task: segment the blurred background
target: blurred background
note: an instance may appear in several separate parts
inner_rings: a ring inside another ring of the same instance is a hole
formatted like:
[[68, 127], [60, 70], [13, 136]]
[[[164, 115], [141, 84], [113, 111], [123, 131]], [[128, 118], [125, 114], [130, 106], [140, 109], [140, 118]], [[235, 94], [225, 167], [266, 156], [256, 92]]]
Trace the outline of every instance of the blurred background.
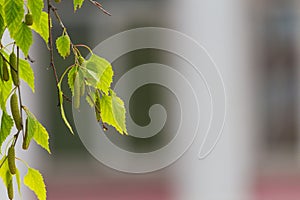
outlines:
[[[33, 108], [49, 132], [52, 152], [50, 156], [35, 146], [31, 147], [33, 166], [41, 170], [46, 181], [49, 200], [133, 200], [137, 199], [150, 200], [199, 200], [296, 200], [300, 199], [300, 106], [299, 102], [300, 74], [300, 2], [296, 0], [242, 0], [209, 1], [189, 0], [184, 1], [174, 0], [117, 0], [101, 1], [104, 7], [113, 14], [110, 18], [87, 2], [74, 15], [72, 1], [63, 1], [57, 7], [72, 39], [94, 48], [98, 43], [115, 34], [133, 28], [149, 26], [171, 28], [187, 34], [206, 47], [219, 67], [226, 86], [228, 102], [228, 112], [224, 134], [212, 155], [194, 165], [194, 161], [187, 156], [183, 159], [181, 167], [170, 167], [158, 172], [141, 175], [132, 175], [119, 172], [107, 168], [90, 155], [81, 142], [77, 134], [71, 135], [63, 123], [55, 100], [56, 92], [52, 71], [48, 68], [48, 53], [42, 40], [37, 37], [31, 56], [36, 60], [34, 67], [36, 78], [36, 93], [27, 97], [28, 106]], [[120, 138], [115, 138], [123, 147], [136, 152], [142, 152], [160, 147], [174, 131], [174, 121], [178, 120], [170, 104], [174, 105], [173, 95], [165, 88], [154, 85], [146, 85], [135, 92], [130, 105], [130, 114], [140, 126], [149, 124], [148, 107], [158, 102], [165, 107], [170, 117], [157, 137], [147, 140], [130, 139], [124, 143]], [[114, 62], [115, 81], [131, 68], [144, 63], [155, 62], [168, 64], [170, 55], [166, 52], [150, 49], [129, 52]], [[73, 61], [71, 57], [63, 61], [56, 53], [57, 65], [60, 72]], [[55, 37], [61, 35], [63, 31], [54, 20], [53, 27]], [[68, 118], [72, 119], [71, 104], [66, 104]], [[29, 192], [24, 199], [35, 199]], [[108, 135], [114, 138], [114, 131], [109, 129]]]

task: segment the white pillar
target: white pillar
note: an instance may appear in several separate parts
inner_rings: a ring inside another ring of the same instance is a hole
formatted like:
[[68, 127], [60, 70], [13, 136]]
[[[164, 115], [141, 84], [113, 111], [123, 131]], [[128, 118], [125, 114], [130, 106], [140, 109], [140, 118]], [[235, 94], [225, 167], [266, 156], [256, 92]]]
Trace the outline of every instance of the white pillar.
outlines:
[[[193, 145], [192, 147], [179, 162], [175, 170], [178, 178], [177, 183], [177, 196], [179, 200], [197, 200], [201, 199], [210, 200], [240, 200], [249, 199], [249, 194], [252, 175], [253, 151], [253, 144], [256, 132], [253, 117], [255, 111], [255, 107], [253, 99], [254, 94], [253, 81], [254, 73], [249, 52], [250, 48], [248, 44], [249, 40], [247, 36], [249, 29], [249, 24], [246, 20], [247, 9], [244, 1], [235, 0], [217, 1], [210, 1], [188, 0], [183, 2], [179, 0], [175, 5], [174, 12], [174, 28], [192, 37], [204, 46], [209, 52], [218, 65], [224, 80], [227, 93], [227, 118], [222, 138], [212, 154], [206, 160], [197, 160], [197, 154], [200, 147]], [[200, 144], [201, 141], [196, 141], [195, 144]]]

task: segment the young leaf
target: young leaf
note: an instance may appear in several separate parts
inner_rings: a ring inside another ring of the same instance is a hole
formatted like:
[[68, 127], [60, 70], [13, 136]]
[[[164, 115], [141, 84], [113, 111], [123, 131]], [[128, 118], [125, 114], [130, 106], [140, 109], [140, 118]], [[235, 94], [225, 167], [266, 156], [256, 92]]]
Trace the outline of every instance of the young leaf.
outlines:
[[1, 148], [3, 143], [7, 137], [9, 135], [14, 124], [13, 119], [6, 113], [7, 112], [3, 110], [2, 113], [1, 125], [0, 132], [0, 151], [1, 153]]
[[2, 164], [1, 168], [0, 169], [0, 176], [2, 179], [5, 186], [8, 187], [9, 182], [11, 181], [12, 177], [9, 170], [8, 161], [6, 156], [5, 156], [1, 159], [0, 164], [0, 165]]
[[44, 5], [44, 4], [43, 0], [28, 0], [28, 1], [27, 5], [29, 9], [32, 14], [33, 18], [33, 21], [36, 21], [38, 24], [40, 21], [40, 19]]
[[10, 35], [12, 38], [17, 31], [18, 31], [19, 27], [22, 23], [23, 15], [24, 17], [24, 11], [23, 4], [24, 4], [23, 0], [6, 0], [4, 4], [4, 11], [5, 17], [4, 17], [6, 25], [8, 26], [8, 29], [10, 33]]
[[67, 119], [65, 115], [63, 104], [63, 93], [61, 89], [61, 85], [59, 83], [58, 85], [59, 95], [60, 105], [61, 115], [64, 122], [72, 134], [74, 134], [73, 130]]
[[70, 89], [72, 93], [73, 96], [74, 94], [74, 83], [77, 71], [77, 67], [72, 67], [68, 73], [68, 84]]
[[16, 175], [16, 180], [18, 188], [18, 192], [20, 196], [21, 194], [21, 182], [20, 173], [18, 169], [17, 168]]
[[42, 37], [46, 43], [46, 44], [48, 43], [49, 35], [48, 18], [48, 14], [46, 12], [42, 12], [39, 22], [35, 21], [34, 21], [32, 26], [29, 26]]
[[68, 35], [65, 34], [61, 36], [56, 40], [56, 46], [59, 53], [63, 58], [67, 58], [65, 57], [69, 56], [70, 52], [70, 39]]
[[23, 22], [22, 22], [17, 31], [13, 36], [12, 38], [15, 39], [16, 44], [17, 44], [26, 56], [27, 56], [30, 48], [33, 42], [32, 36], [32, 32], [30, 28]]
[[29, 63], [26, 61], [22, 59], [19, 59], [19, 72], [20, 78], [24, 80], [29, 86], [32, 90], [33, 92], [35, 91], [34, 78], [34, 73]]
[[42, 177], [41, 173], [37, 170], [32, 168], [28, 168], [28, 171], [24, 178], [24, 184], [35, 193], [39, 200], [46, 200], [46, 188], [43, 177]]
[[[111, 64], [106, 60], [94, 54], [87, 60], [86, 65], [87, 73], [84, 74], [86, 75], [88, 80], [90, 80], [90, 84], [104, 92], [107, 95], [109, 91], [113, 76], [113, 72]], [[91, 79], [91, 77], [95, 77], [95, 80]]]
[[81, 8], [82, 4], [83, 4], [84, 0], [73, 0], [74, 6], [74, 11], [75, 11], [80, 8]]
[[104, 123], [111, 125], [116, 128], [117, 131], [121, 134], [127, 134], [125, 118], [125, 113], [126, 113], [123, 101], [118, 97], [116, 95], [112, 90], [111, 92], [111, 96], [105, 95], [101, 98], [100, 103], [101, 117]]
[[47, 131], [44, 127], [29, 110], [25, 107], [24, 109], [27, 115], [28, 123], [27, 132], [28, 130], [28, 135], [27, 140], [29, 140], [33, 139], [36, 143], [46, 150], [47, 150], [50, 155], [51, 152], [49, 146], [49, 135]]

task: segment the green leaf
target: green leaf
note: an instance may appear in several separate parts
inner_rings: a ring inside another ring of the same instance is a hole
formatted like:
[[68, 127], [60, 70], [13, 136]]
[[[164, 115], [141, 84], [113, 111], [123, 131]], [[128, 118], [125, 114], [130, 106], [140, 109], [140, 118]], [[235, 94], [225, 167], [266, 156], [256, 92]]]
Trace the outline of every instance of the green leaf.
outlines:
[[100, 78], [100, 82], [98, 83], [97, 88], [101, 90], [105, 93], [107, 94], [112, 82], [113, 72], [111, 65], [109, 65], [105, 70], [101, 76]]
[[111, 92], [111, 96], [106, 95], [102, 96], [101, 100], [100, 101], [100, 105], [101, 117], [104, 123], [106, 123], [115, 127], [118, 132], [122, 134], [127, 134], [126, 125], [126, 120], [125, 113], [126, 113], [123, 101], [118, 97], [116, 95], [112, 90]]
[[21, 194], [21, 182], [20, 173], [18, 169], [16, 171], [16, 180], [18, 188], [18, 192], [20, 196]]
[[[4, 15], [5, 17], [3, 9], [4, 5], [3, 4], [4, 4], [4, 0], [1, 0], [0, 1], [0, 14], [2, 15], [4, 22], [5, 25]], [[1, 3], [1, 1], [3, 1], [3, 3]]]
[[36, 21], [38, 24], [40, 21], [40, 19], [44, 5], [44, 4], [43, 0], [28, 0], [28, 1], [27, 5], [29, 9], [32, 14], [33, 18], [33, 21]]
[[[2, 38], [4, 32], [6, 27], [5, 24], [4, 17], [3, 19], [2, 15], [0, 15], [0, 38]], [[2, 8], [0, 5], [1, 8], [0, 8], [2, 11]]]
[[10, 81], [4, 82], [6, 81], [0, 81], [0, 101], [2, 110], [5, 110], [6, 104], [6, 102], [9, 96], [12, 89], [12, 81], [11, 76], [9, 80]]
[[64, 58], [65, 58], [70, 55], [70, 39], [68, 35], [65, 34], [61, 36], [56, 40], [56, 47], [60, 55]]
[[72, 67], [68, 73], [68, 84], [70, 89], [72, 93], [73, 96], [74, 94], [74, 83], [77, 71], [77, 67]]
[[[6, 102], [9, 96], [12, 89], [12, 79], [10, 74], [9, 72], [10, 79], [9, 77], [9, 81], [5, 82], [6, 81], [0, 81], [0, 102], [1, 108], [2, 110], [6, 110]], [[4, 50], [0, 50], [1, 54], [7, 59], [5, 60], [9, 60], [9, 56], [8, 55]], [[10, 70], [9, 68], [8, 70]]]
[[[89, 84], [90, 84], [104, 92], [107, 96], [109, 91], [111, 83], [112, 83], [113, 79], [113, 72], [111, 64], [106, 60], [94, 54], [86, 61], [86, 66], [87, 72], [85, 75], [87, 76], [87, 80], [90, 80]], [[94, 77], [94, 81], [92, 78], [90, 77]]]
[[12, 178], [11, 174], [10, 173], [8, 164], [8, 160], [6, 156], [5, 156], [1, 159], [0, 164], [1, 165], [2, 165], [0, 169], [0, 176], [3, 181], [4, 184], [7, 188], [8, 184]]
[[96, 97], [96, 93], [93, 91], [89, 91], [87, 97], [86, 95], [86, 99], [87, 103], [91, 106], [89, 107], [94, 107], [95, 105]]
[[35, 91], [34, 78], [34, 73], [32, 69], [32, 68], [28, 62], [22, 59], [20, 59], [19, 62], [19, 72], [20, 78], [24, 80], [29, 86], [32, 90], [33, 92]]
[[28, 138], [26, 139], [30, 140], [33, 139], [36, 143], [46, 150], [47, 150], [50, 155], [51, 152], [49, 146], [49, 135], [46, 129], [45, 128], [27, 108], [25, 107], [24, 109], [27, 115], [28, 123], [27, 132], [28, 130]]
[[23, 22], [22, 22], [17, 31], [12, 38], [14, 39], [16, 43], [20, 48], [27, 57], [30, 48], [33, 42], [32, 33], [31, 29]]
[[4, 58], [0, 55], [0, 76], [2, 79], [3, 75], [3, 62], [6, 62], [2, 59]]
[[59, 83], [58, 85], [59, 95], [60, 105], [61, 115], [64, 122], [72, 134], [74, 134], [73, 130], [67, 119], [65, 115], [63, 104], [63, 93], [61, 89], [61, 85]]
[[34, 31], [38, 33], [44, 40], [46, 43], [46, 44], [48, 43], [49, 35], [48, 18], [48, 14], [46, 12], [42, 12], [40, 19], [40, 21], [38, 22], [34, 21], [32, 26], [31, 27]]
[[39, 171], [35, 169], [31, 168], [28, 168], [28, 171], [24, 178], [24, 184], [35, 193], [39, 200], [46, 200], [46, 188], [43, 177]]
[[35, 141], [35, 142], [48, 151], [49, 154], [51, 154], [49, 147], [49, 135], [47, 131], [43, 125], [37, 121], [38, 122], [37, 125], [37, 129], [35, 133], [34, 134], [33, 138]]
[[7, 112], [3, 110], [2, 113], [1, 125], [0, 132], [0, 151], [1, 153], [1, 148], [3, 143], [9, 135], [14, 124], [13, 119], [6, 113]]
[[81, 8], [82, 4], [83, 4], [84, 0], [73, 0], [74, 6], [74, 11], [75, 11], [80, 8]]
[[10, 33], [10, 35], [13, 39], [14, 34], [18, 31], [19, 28], [22, 23], [22, 21], [24, 14], [24, 10], [23, 6], [24, 4], [23, 0], [6, 0], [4, 4], [4, 11], [5, 17], [4, 17], [6, 25], [8, 26], [8, 29]]
[[29, 144], [35, 133], [37, 129], [37, 125], [35, 116], [30, 112], [26, 110], [27, 118], [27, 133], [28, 135], [26, 139], [27, 139], [28, 143]]

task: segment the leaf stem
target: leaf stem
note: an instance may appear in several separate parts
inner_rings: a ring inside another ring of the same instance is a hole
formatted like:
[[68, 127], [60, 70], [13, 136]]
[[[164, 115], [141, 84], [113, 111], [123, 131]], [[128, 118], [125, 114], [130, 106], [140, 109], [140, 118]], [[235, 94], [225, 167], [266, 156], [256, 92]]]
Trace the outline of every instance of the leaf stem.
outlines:
[[16, 160], [18, 160], [22, 162], [27, 168], [31, 168], [30, 167], [27, 162], [20, 158], [16, 157]]
[[82, 44], [73, 45], [76, 47], [83, 47], [89, 50], [90, 53], [93, 54], [92, 50], [91, 49], [91, 48], [86, 45]]

